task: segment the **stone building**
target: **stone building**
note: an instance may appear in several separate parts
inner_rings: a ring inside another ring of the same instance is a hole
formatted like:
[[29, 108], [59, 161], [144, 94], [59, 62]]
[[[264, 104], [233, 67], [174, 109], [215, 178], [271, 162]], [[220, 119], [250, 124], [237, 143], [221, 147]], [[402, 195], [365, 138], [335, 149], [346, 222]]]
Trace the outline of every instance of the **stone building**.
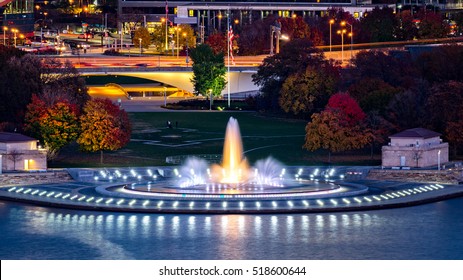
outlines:
[[44, 170], [47, 168], [46, 149], [40, 149], [37, 144], [37, 140], [35, 139], [21, 134], [15, 133], [0, 132], [0, 171], [25, 170]]
[[412, 128], [390, 136], [390, 143], [386, 146], [382, 146], [382, 166], [387, 167], [415, 167], [429, 167], [434, 166], [439, 167], [449, 161], [449, 150], [448, 143], [443, 143], [439, 133], [422, 128]]

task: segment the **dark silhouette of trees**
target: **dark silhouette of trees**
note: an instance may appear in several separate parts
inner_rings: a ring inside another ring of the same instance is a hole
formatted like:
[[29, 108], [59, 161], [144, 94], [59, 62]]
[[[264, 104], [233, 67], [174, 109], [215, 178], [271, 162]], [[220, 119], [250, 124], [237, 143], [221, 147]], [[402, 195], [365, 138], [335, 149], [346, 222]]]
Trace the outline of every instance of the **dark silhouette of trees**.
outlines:
[[445, 82], [453, 80], [456, 81], [463, 81], [463, 64], [463, 47], [453, 44], [433, 48], [433, 49], [423, 53], [415, 59], [415, 66], [419, 73], [419, 75], [432, 84]]
[[371, 112], [375, 111], [381, 116], [386, 116], [386, 108], [392, 99], [396, 94], [400, 92], [400, 89], [394, 87], [389, 84], [378, 78], [371, 78], [367, 77], [359, 80], [348, 88], [349, 93], [359, 104], [362, 109], [366, 112]]
[[368, 12], [366, 16], [361, 19], [361, 42], [375, 42], [396, 41], [395, 30], [398, 25], [397, 19], [394, 13], [394, 9], [384, 6], [386, 7], [375, 7], [372, 11]]
[[417, 17], [419, 21], [419, 27], [417, 31], [418, 38], [423, 39], [438, 38], [442, 38], [446, 37], [449, 33], [449, 25], [444, 21], [442, 16], [440, 13], [436, 13], [432, 11], [427, 11], [426, 9], [422, 9], [418, 12]]

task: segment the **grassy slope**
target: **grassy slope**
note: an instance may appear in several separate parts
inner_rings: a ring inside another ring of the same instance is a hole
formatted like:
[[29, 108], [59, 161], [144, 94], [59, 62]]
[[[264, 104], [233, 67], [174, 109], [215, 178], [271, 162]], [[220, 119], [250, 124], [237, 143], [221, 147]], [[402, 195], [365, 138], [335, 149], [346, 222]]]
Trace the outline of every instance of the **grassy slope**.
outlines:
[[[303, 150], [305, 121], [264, 117], [256, 113], [242, 112], [155, 112], [151, 113], [130, 113], [133, 126], [132, 141], [124, 148], [115, 152], [105, 152], [105, 166], [124, 166], [165, 165], [166, 156], [205, 154], [222, 154], [223, 140], [228, 119], [232, 116], [238, 120], [243, 138], [243, 144], [247, 159], [252, 163], [259, 159], [271, 156], [288, 165], [320, 165], [327, 161], [327, 153], [322, 151], [314, 153]], [[62, 152], [60, 157], [50, 165], [54, 167], [87, 166], [99, 166], [99, 153], [93, 154], [77, 153], [75, 147], [70, 147]], [[378, 164], [378, 161], [369, 161], [368, 151], [363, 156], [356, 153], [354, 157], [349, 155], [335, 156], [332, 161], [339, 164]], [[166, 121], [171, 121], [173, 128], [169, 129], [166, 125]], [[149, 140], [151, 144], [134, 140]], [[174, 125], [178, 121], [178, 128]]]

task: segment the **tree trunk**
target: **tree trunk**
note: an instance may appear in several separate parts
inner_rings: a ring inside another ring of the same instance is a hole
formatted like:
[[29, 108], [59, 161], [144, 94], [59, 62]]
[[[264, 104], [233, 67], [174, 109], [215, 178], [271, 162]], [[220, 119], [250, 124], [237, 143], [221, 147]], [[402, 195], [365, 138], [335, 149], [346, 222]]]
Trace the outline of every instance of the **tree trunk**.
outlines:
[[331, 164], [331, 152], [332, 151], [328, 150], [328, 162], [330, 166]]
[[100, 164], [103, 164], [103, 150], [101, 150], [100, 153]]

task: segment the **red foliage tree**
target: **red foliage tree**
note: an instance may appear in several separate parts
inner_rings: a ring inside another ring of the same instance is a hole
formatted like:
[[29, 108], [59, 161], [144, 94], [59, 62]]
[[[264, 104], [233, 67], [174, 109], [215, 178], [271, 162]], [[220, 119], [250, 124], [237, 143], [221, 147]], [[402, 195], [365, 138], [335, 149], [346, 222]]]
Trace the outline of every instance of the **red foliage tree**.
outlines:
[[355, 125], [365, 120], [366, 115], [360, 107], [355, 99], [354, 99], [347, 93], [337, 93], [332, 96], [329, 100], [326, 109], [329, 110], [336, 110], [340, 111], [342, 116], [340, 120], [344, 122], [350, 126]]
[[212, 49], [215, 55], [221, 52], [225, 54], [226, 54], [228, 50], [227, 41], [227, 37], [224, 35], [220, 33], [216, 33], [211, 35], [210, 35], [206, 41], [206, 45], [207, 43]]

